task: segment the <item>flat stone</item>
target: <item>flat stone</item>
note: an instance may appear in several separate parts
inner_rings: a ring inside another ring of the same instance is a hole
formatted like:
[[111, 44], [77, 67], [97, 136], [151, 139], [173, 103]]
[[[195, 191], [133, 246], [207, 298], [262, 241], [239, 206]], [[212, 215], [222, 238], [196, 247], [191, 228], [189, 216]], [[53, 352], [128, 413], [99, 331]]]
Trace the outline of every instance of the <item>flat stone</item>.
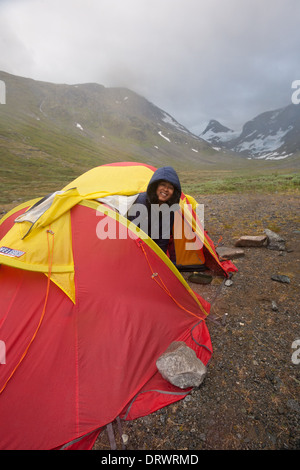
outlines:
[[197, 358], [195, 351], [187, 346], [184, 342], [173, 342], [161, 356], [157, 359], [156, 364], [158, 370], [161, 374], [163, 378], [172, 384], [182, 389], [193, 387], [198, 387], [203, 381], [207, 371], [206, 367], [199, 358]]
[[235, 242], [235, 246], [252, 247], [260, 247], [267, 243], [267, 235], [259, 235], [257, 236], [243, 236], [239, 238], [240, 239]]
[[290, 281], [290, 278], [288, 276], [284, 275], [272, 275], [271, 278], [272, 280], [283, 283], [288, 283], [289, 285]]
[[242, 248], [237, 248], [225, 247], [221, 246], [223, 247], [218, 247], [216, 250], [220, 258], [226, 260], [230, 259], [231, 260], [237, 258], [243, 257], [245, 255], [244, 250], [240, 249]]
[[199, 284], [207, 284], [211, 283], [213, 278], [211, 277], [213, 276], [202, 273], [198, 272], [193, 274], [188, 277], [188, 281]]

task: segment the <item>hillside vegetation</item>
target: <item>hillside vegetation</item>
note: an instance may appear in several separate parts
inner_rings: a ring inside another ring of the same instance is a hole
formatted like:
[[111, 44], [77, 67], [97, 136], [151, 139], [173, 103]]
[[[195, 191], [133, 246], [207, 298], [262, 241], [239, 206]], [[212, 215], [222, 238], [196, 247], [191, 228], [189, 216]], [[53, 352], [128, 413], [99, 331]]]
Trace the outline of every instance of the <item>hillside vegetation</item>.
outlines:
[[134, 161], [147, 163], [155, 166], [172, 165], [178, 172], [182, 180], [184, 191], [195, 194], [214, 192], [267, 189], [295, 189], [299, 187], [299, 154], [283, 161], [251, 161], [229, 152], [217, 151], [205, 141], [191, 133], [168, 114], [132, 91], [122, 88], [107, 88], [98, 84], [66, 85], [41, 82], [0, 72], [0, 79], [6, 84], [6, 104], [0, 105], [0, 202], [1, 206], [41, 196], [63, 187], [79, 175], [93, 167], [103, 164], [120, 161]]

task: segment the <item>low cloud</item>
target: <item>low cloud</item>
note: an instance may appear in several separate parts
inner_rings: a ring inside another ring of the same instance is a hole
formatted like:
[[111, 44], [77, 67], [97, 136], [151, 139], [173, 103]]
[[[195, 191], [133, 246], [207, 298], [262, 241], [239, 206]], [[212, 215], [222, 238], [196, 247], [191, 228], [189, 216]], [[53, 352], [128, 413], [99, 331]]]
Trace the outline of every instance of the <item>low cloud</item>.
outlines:
[[95, 82], [108, 86], [125, 86], [142, 95], [169, 113], [176, 119], [195, 133], [211, 118], [220, 120], [224, 125], [236, 129], [259, 113], [291, 104], [291, 83], [300, 77], [297, 65], [299, 61], [300, 39], [299, 27], [300, 3], [296, 0], [225, 0], [162, 0], [68, 0], [12, 0], [0, 2], [0, 69], [14, 74], [57, 83], [74, 83]]

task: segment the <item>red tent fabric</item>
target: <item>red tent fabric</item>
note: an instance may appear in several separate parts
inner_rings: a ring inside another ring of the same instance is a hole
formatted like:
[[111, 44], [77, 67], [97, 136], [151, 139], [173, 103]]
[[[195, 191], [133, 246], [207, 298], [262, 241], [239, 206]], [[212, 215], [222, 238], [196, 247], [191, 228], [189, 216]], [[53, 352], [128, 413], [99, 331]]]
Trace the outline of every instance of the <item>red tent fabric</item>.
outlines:
[[[185, 341], [206, 365], [212, 355], [212, 345], [205, 321], [210, 306], [203, 298], [196, 299], [181, 280], [149, 245], [135, 237], [124, 239], [99, 241], [96, 234], [96, 226], [99, 220], [92, 205], [79, 204], [71, 209], [72, 244], [75, 270], [76, 299], [75, 303], [43, 273], [19, 269], [4, 265], [0, 265], [0, 339], [6, 346], [6, 363], [0, 365], [0, 449], [47, 449], [68, 448], [87, 449], [91, 448], [100, 430], [119, 416], [124, 419], [133, 419], [150, 413], [185, 396], [191, 390], [181, 390], [162, 379], [156, 368], [156, 360], [173, 341]], [[0, 240], [14, 221], [16, 214], [12, 214], [0, 227]]]

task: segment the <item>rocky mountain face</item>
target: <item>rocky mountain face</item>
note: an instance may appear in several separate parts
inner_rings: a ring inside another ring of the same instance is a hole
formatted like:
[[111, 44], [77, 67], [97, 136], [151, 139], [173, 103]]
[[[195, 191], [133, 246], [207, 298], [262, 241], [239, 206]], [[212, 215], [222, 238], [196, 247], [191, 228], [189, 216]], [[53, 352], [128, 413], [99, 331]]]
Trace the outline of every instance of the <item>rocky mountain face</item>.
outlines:
[[244, 125], [241, 132], [236, 132], [222, 125], [217, 121], [211, 120], [200, 136], [216, 148], [230, 150], [238, 153], [245, 157], [253, 159], [278, 160], [285, 159], [300, 151], [300, 105], [290, 104], [289, 106], [272, 111], [262, 113]]
[[41, 196], [60, 189], [86, 171], [98, 165], [124, 161], [140, 162], [158, 167], [170, 165], [180, 172], [199, 170], [210, 172], [215, 169], [243, 168], [251, 162], [229, 151], [217, 152], [211, 144], [191, 132], [165, 111], [133, 91], [125, 88], [109, 88], [97, 83], [73, 84], [55, 84], [17, 76], [0, 71], [0, 200], [5, 203], [14, 200], [25, 200]]
[[[248, 171], [261, 165], [242, 157], [283, 159], [278, 161], [268, 162], [268, 169], [289, 166], [299, 167], [298, 155], [286, 160], [286, 156], [299, 149], [299, 117], [291, 115], [298, 110], [292, 107], [272, 113], [259, 123], [259, 117], [245, 125], [241, 136], [213, 120], [202, 136], [198, 136], [192, 133], [169, 114], [133, 91], [125, 88], [108, 88], [96, 83], [76, 84], [54, 84], [16, 76], [0, 71], [0, 162], [0, 180], [2, 200], [10, 200], [13, 190], [15, 200], [24, 195], [25, 185], [28, 196], [39, 194], [41, 182], [47, 185], [46, 193], [59, 189], [90, 168], [104, 164], [123, 161], [143, 162], [157, 167], [170, 165], [182, 173], [201, 170], [203, 176], [211, 175], [213, 171]], [[280, 142], [281, 149], [267, 147], [275, 142]], [[259, 153], [257, 143], [261, 145], [263, 152]], [[5, 100], [3, 100], [3, 85], [5, 85]]]
[[218, 155], [209, 143], [192, 133], [169, 114], [133, 91], [123, 88], [108, 88], [96, 83], [76, 84], [72, 85], [47, 83], [0, 72], [0, 81], [6, 85], [6, 104], [0, 105], [0, 142], [7, 146], [11, 152], [17, 141], [19, 154], [21, 143], [30, 145], [32, 149], [43, 151], [53, 156], [70, 159], [72, 153], [75, 160], [79, 150], [83, 157], [88, 154], [88, 166], [116, 161], [129, 160], [144, 161], [158, 166], [162, 160], [166, 164], [178, 164], [197, 163], [199, 159]]

